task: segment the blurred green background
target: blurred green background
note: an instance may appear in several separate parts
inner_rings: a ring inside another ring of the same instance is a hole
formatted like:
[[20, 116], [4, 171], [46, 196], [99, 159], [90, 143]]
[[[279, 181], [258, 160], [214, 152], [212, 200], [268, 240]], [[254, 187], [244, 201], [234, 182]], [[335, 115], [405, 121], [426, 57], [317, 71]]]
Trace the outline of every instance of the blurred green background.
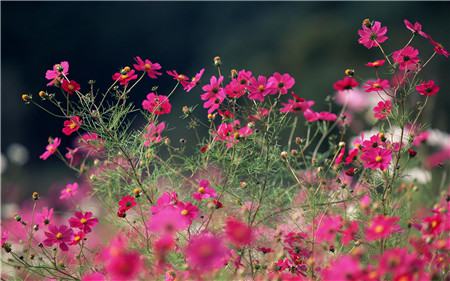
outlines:
[[[4, 202], [15, 201], [28, 194], [24, 190], [45, 190], [54, 182], [75, 176], [56, 159], [41, 161], [38, 156], [44, 151], [48, 136], [61, 136], [62, 120], [56, 120], [35, 107], [23, 105], [19, 95], [24, 92], [35, 94], [46, 86], [45, 71], [64, 59], [70, 61], [70, 76], [86, 88], [88, 79], [96, 79], [98, 88], [105, 89], [111, 81], [111, 75], [123, 66], [132, 64], [132, 58], [137, 55], [159, 62], [165, 70], [175, 69], [190, 76], [203, 67], [208, 68], [203, 83], [214, 73], [212, 57], [221, 55], [226, 73], [231, 68], [252, 70], [254, 74], [270, 74], [276, 71], [291, 73], [297, 80], [295, 91], [302, 97], [316, 100], [318, 110], [324, 97], [333, 93], [331, 84], [342, 77], [344, 68], [355, 68], [359, 75], [370, 78], [368, 70], [363, 66], [366, 62], [380, 58], [379, 49], [368, 50], [357, 43], [357, 32], [364, 18], [376, 19], [388, 27], [389, 40], [383, 46], [389, 52], [401, 48], [409, 38], [410, 32], [403, 26], [403, 19], [422, 22], [425, 31], [450, 49], [450, 2], [201, 2], [7, 2], [1, 1], [1, 110], [2, 192]], [[450, 62], [440, 55], [425, 73], [425, 78], [435, 80], [442, 88], [425, 114], [434, 128], [449, 132], [450, 84]], [[175, 127], [179, 124], [175, 137], [186, 137], [186, 129], [177, 120], [182, 105], [199, 103], [200, 88], [188, 94], [180, 91], [173, 98], [174, 114], [166, 119]], [[132, 94], [137, 105], [156, 82], [148, 79]], [[427, 58], [432, 52], [431, 46], [422, 39], [412, 45], [420, 49], [422, 57]], [[168, 92], [174, 84], [168, 77], [158, 80], [162, 94]], [[61, 147], [71, 146], [71, 142], [66, 136]], [[17, 153], [23, 157], [16, 162]]]

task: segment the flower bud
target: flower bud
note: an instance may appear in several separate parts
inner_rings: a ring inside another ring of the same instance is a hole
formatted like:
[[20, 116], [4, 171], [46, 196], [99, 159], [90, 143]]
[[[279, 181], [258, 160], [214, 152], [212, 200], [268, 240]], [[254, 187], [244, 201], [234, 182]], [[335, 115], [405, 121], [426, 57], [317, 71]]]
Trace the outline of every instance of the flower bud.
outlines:
[[303, 141], [301, 137], [296, 137], [295, 139], [295, 143], [298, 145], [302, 144], [302, 140]]
[[414, 149], [410, 148], [408, 150], [408, 154], [410, 158], [411, 158], [415, 157], [417, 153]]
[[215, 56], [213, 60], [215, 66], [219, 66], [223, 64], [222, 63], [220, 56]]
[[364, 25], [369, 28], [373, 25], [372, 24], [369, 18], [367, 18], [362, 21], [362, 25]]
[[37, 200], [38, 200], [40, 196], [38, 192], [33, 192], [32, 195], [32, 199], [36, 201]]
[[22, 101], [26, 104], [29, 104], [31, 102], [32, 98], [32, 96], [26, 93], [23, 93], [21, 96]]
[[142, 192], [143, 191], [139, 188], [135, 188], [134, 190], [133, 188], [133, 194], [134, 194], [136, 198], [140, 197], [140, 196]]
[[215, 119], [216, 115], [217, 114], [208, 114], [208, 116], [207, 116], [209, 120], [211, 120]]
[[344, 71], [345, 75], [350, 77], [354, 76], [355, 72], [355, 70], [353, 69], [347, 69]]
[[298, 155], [298, 150], [294, 149], [291, 150], [291, 155], [295, 157]]
[[165, 145], [169, 145], [171, 143], [170, 139], [166, 137], [164, 140], [164, 143]]
[[247, 187], [247, 183], [245, 181], [241, 181], [240, 183], [240, 187], [243, 188], [243, 189]]
[[4, 243], [2, 247], [4, 248], [7, 253], [10, 253], [12, 251], [11, 244], [9, 243]]
[[287, 159], [288, 157], [288, 152], [284, 151], [282, 151], [280, 155], [281, 158], [283, 159]]
[[191, 111], [188, 106], [187, 107], [186, 105], [182, 107], [182, 110], [183, 114], [188, 115]]
[[237, 78], [238, 74], [237, 70], [236, 69], [232, 69], [230, 72], [230, 75], [232, 79]]
[[184, 145], [187, 141], [185, 140], [187, 139], [181, 138], [179, 139], [179, 143]]
[[46, 92], [41, 90], [38, 94], [40, 98], [44, 100], [48, 98], [49, 96]]
[[338, 145], [340, 146], [338, 147], [344, 147], [346, 145], [345, 142], [341, 141], [341, 143], [340, 141]]
[[121, 71], [121, 74], [125, 74], [129, 72], [131, 69], [129, 66], [125, 66]]

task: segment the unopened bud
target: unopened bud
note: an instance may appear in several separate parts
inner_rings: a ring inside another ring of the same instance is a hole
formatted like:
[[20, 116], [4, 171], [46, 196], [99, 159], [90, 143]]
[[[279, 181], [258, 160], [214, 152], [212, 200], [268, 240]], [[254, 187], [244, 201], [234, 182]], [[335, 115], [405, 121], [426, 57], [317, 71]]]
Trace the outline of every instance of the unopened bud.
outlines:
[[36, 200], [40, 199], [38, 198], [40, 197], [38, 192], [33, 192], [32, 195], [32, 199], [36, 201]]
[[48, 98], [49, 96], [46, 92], [41, 90], [38, 94], [40, 98], [44, 100]]
[[340, 141], [338, 145], [340, 146], [338, 147], [344, 147], [346, 145], [345, 142], [341, 141], [341, 143]]
[[295, 157], [296, 156], [298, 155], [298, 150], [294, 149], [291, 150], [291, 155]]
[[238, 71], [236, 69], [232, 69], [230, 73], [232, 79], [237, 78], [238, 74]]
[[247, 183], [245, 181], [241, 181], [240, 183], [240, 187], [242, 188], [246, 188], [247, 187]]
[[17, 214], [17, 215], [14, 216], [14, 219], [18, 222], [20, 222], [22, 220], [21, 216]]
[[284, 151], [282, 151], [280, 155], [281, 158], [283, 159], [287, 159], [288, 157], [288, 152]]
[[301, 137], [296, 137], [295, 139], [295, 143], [298, 145], [302, 144], [302, 140], [303, 141]]
[[24, 103], [29, 104], [31, 102], [32, 98], [32, 96], [26, 93], [25, 93], [21, 95], [21, 98]]
[[188, 106], [183, 106], [182, 109], [183, 114], [185, 114], [186, 115], [190, 113], [191, 111]]
[[355, 72], [355, 70], [353, 69], [347, 69], [344, 71], [345, 75], [350, 77], [354, 76]]
[[142, 192], [143, 191], [139, 188], [135, 188], [134, 190], [133, 188], [133, 194], [134, 194], [136, 198], [140, 197], [140, 196]]
[[372, 26], [371, 22], [369, 18], [367, 18], [362, 21], [362, 25], [364, 25], [369, 28]]
[[208, 116], [207, 116], [209, 120], [211, 120], [215, 119], [216, 115], [217, 114], [208, 114]]
[[213, 60], [215, 66], [219, 66], [223, 64], [222, 63], [220, 56], [215, 56]]

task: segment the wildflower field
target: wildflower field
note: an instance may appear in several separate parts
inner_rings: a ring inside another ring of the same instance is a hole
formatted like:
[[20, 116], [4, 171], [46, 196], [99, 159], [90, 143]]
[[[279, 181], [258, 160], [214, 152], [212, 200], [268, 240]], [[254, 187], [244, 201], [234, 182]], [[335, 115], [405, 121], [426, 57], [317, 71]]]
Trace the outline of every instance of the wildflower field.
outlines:
[[[41, 161], [58, 161], [77, 174], [77, 178], [58, 187], [58, 196], [34, 191], [12, 217], [1, 217], [2, 280], [78, 280], [82, 281], [131, 280], [224, 280], [407, 281], [450, 280], [450, 181], [449, 177], [450, 135], [436, 130], [422, 118], [428, 103], [439, 95], [449, 95], [440, 89], [447, 80], [438, 81], [426, 70], [438, 60], [448, 62], [449, 52], [430, 31], [417, 22], [404, 19], [397, 22], [409, 39], [390, 50], [385, 45], [392, 35], [385, 24], [375, 19], [365, 19], [353, 30], [360, 49], [375, 51], [376, 57], [335, 74], [336, 79], [325, 102], [303, 98], [301, 80], [277, 68], [269, 74], [241, 66], [235, 70], [226, 64], [227, 57], [213, 56], [211, 63], [193, 73], [185, 73], [163, 65], [151, 54], [130, 54], [130, 60], [110, 71], [110, 84], [102, 85], [93, 81], [79, 81], [70, 68], [78, 62], [57, 58], [45, 73], [35, 73], [42, 79], [43, 89], [32, 89], [20, 96], [25, 107], [34, 107], [58, 120], [61, 128], [42, 142]], [[169, 133], [185, 126], [193, 143], [168, 137]], [[181, 95], [188, 95], [196, 105], [176, 106], [172, 101]], [[362, 78], [358, 69], [368, 69], [372, 75]], [[166, 120], [169, 115], [177, 115], [177, 123]], [[147, 88], [146, 92], [135, 91], [142, 83]], [[131, 96], [140, 97], [141, 103], [130, 101]], [[162, 77], [170, 78], [170, 83], [159, 83]]]

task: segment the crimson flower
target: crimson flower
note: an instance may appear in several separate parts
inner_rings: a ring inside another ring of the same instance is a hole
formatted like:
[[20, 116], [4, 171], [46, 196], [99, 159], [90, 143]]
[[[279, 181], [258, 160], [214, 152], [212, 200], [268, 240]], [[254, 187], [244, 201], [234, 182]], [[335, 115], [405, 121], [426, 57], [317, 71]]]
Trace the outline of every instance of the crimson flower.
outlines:
[[55, 245], [53, 244], [58, 244], [59, 246], [62, 251], [68, 251], [68, 248], [67, 243], [68, 243], [72, 242], [73, 230], [65, 225], [62, 225], [58, 227], [54, 225], [51, 225], [47, 228], [50, 230], [45, 232], [45, 236], [47, 237], [43, 242], [44, 245], [49, 247]]
[[80, 117], [78, 116], [73, 116], [68, 120], [64, 121], [64, 127], [62, 130], [63, 133], [68, 136], [77, 131], [80, 127], [82, 123], [82, 121]]
[[386, 35], [387, 31], [387, 27], [382, 27], [380, 22], [379, 21], [375, 21], [374, 23], [369, 26], [363, 24], [361, 29], [357, 31], [360, 37], [358, 40], [359, 43], [363, 45], [367, 48], [370, 49], [374, 47], [377, 47], [379, 43], [380, 44], [386, 41], [388, 38]]
[[73, 94], [75, 92], [80, 90], [80, 86], [77, 82], [73, 80], [69, 81], [66, 79], [64, 79], [62, 83], [62, 89], [69, 94]]
[[433, 80], [428, 80], [430, 81], [425, 81], [422, 83], [416, 86], [416, 89], [419, 94], [425, 96], [434, 96], [440, 90], [439, 86], [437, 86]]
[[84, 232], [85, 233], [89, 233], [93, 229], [90, 229], [98, 223], [98, 219], [92, 217], [92, 212], [86, 212], [83, 214], [82, 212], [76, 211], [78, 212], [75, 212], [74, 216], [69, 219], [70, 226], [74, 228], [78, 228]]

